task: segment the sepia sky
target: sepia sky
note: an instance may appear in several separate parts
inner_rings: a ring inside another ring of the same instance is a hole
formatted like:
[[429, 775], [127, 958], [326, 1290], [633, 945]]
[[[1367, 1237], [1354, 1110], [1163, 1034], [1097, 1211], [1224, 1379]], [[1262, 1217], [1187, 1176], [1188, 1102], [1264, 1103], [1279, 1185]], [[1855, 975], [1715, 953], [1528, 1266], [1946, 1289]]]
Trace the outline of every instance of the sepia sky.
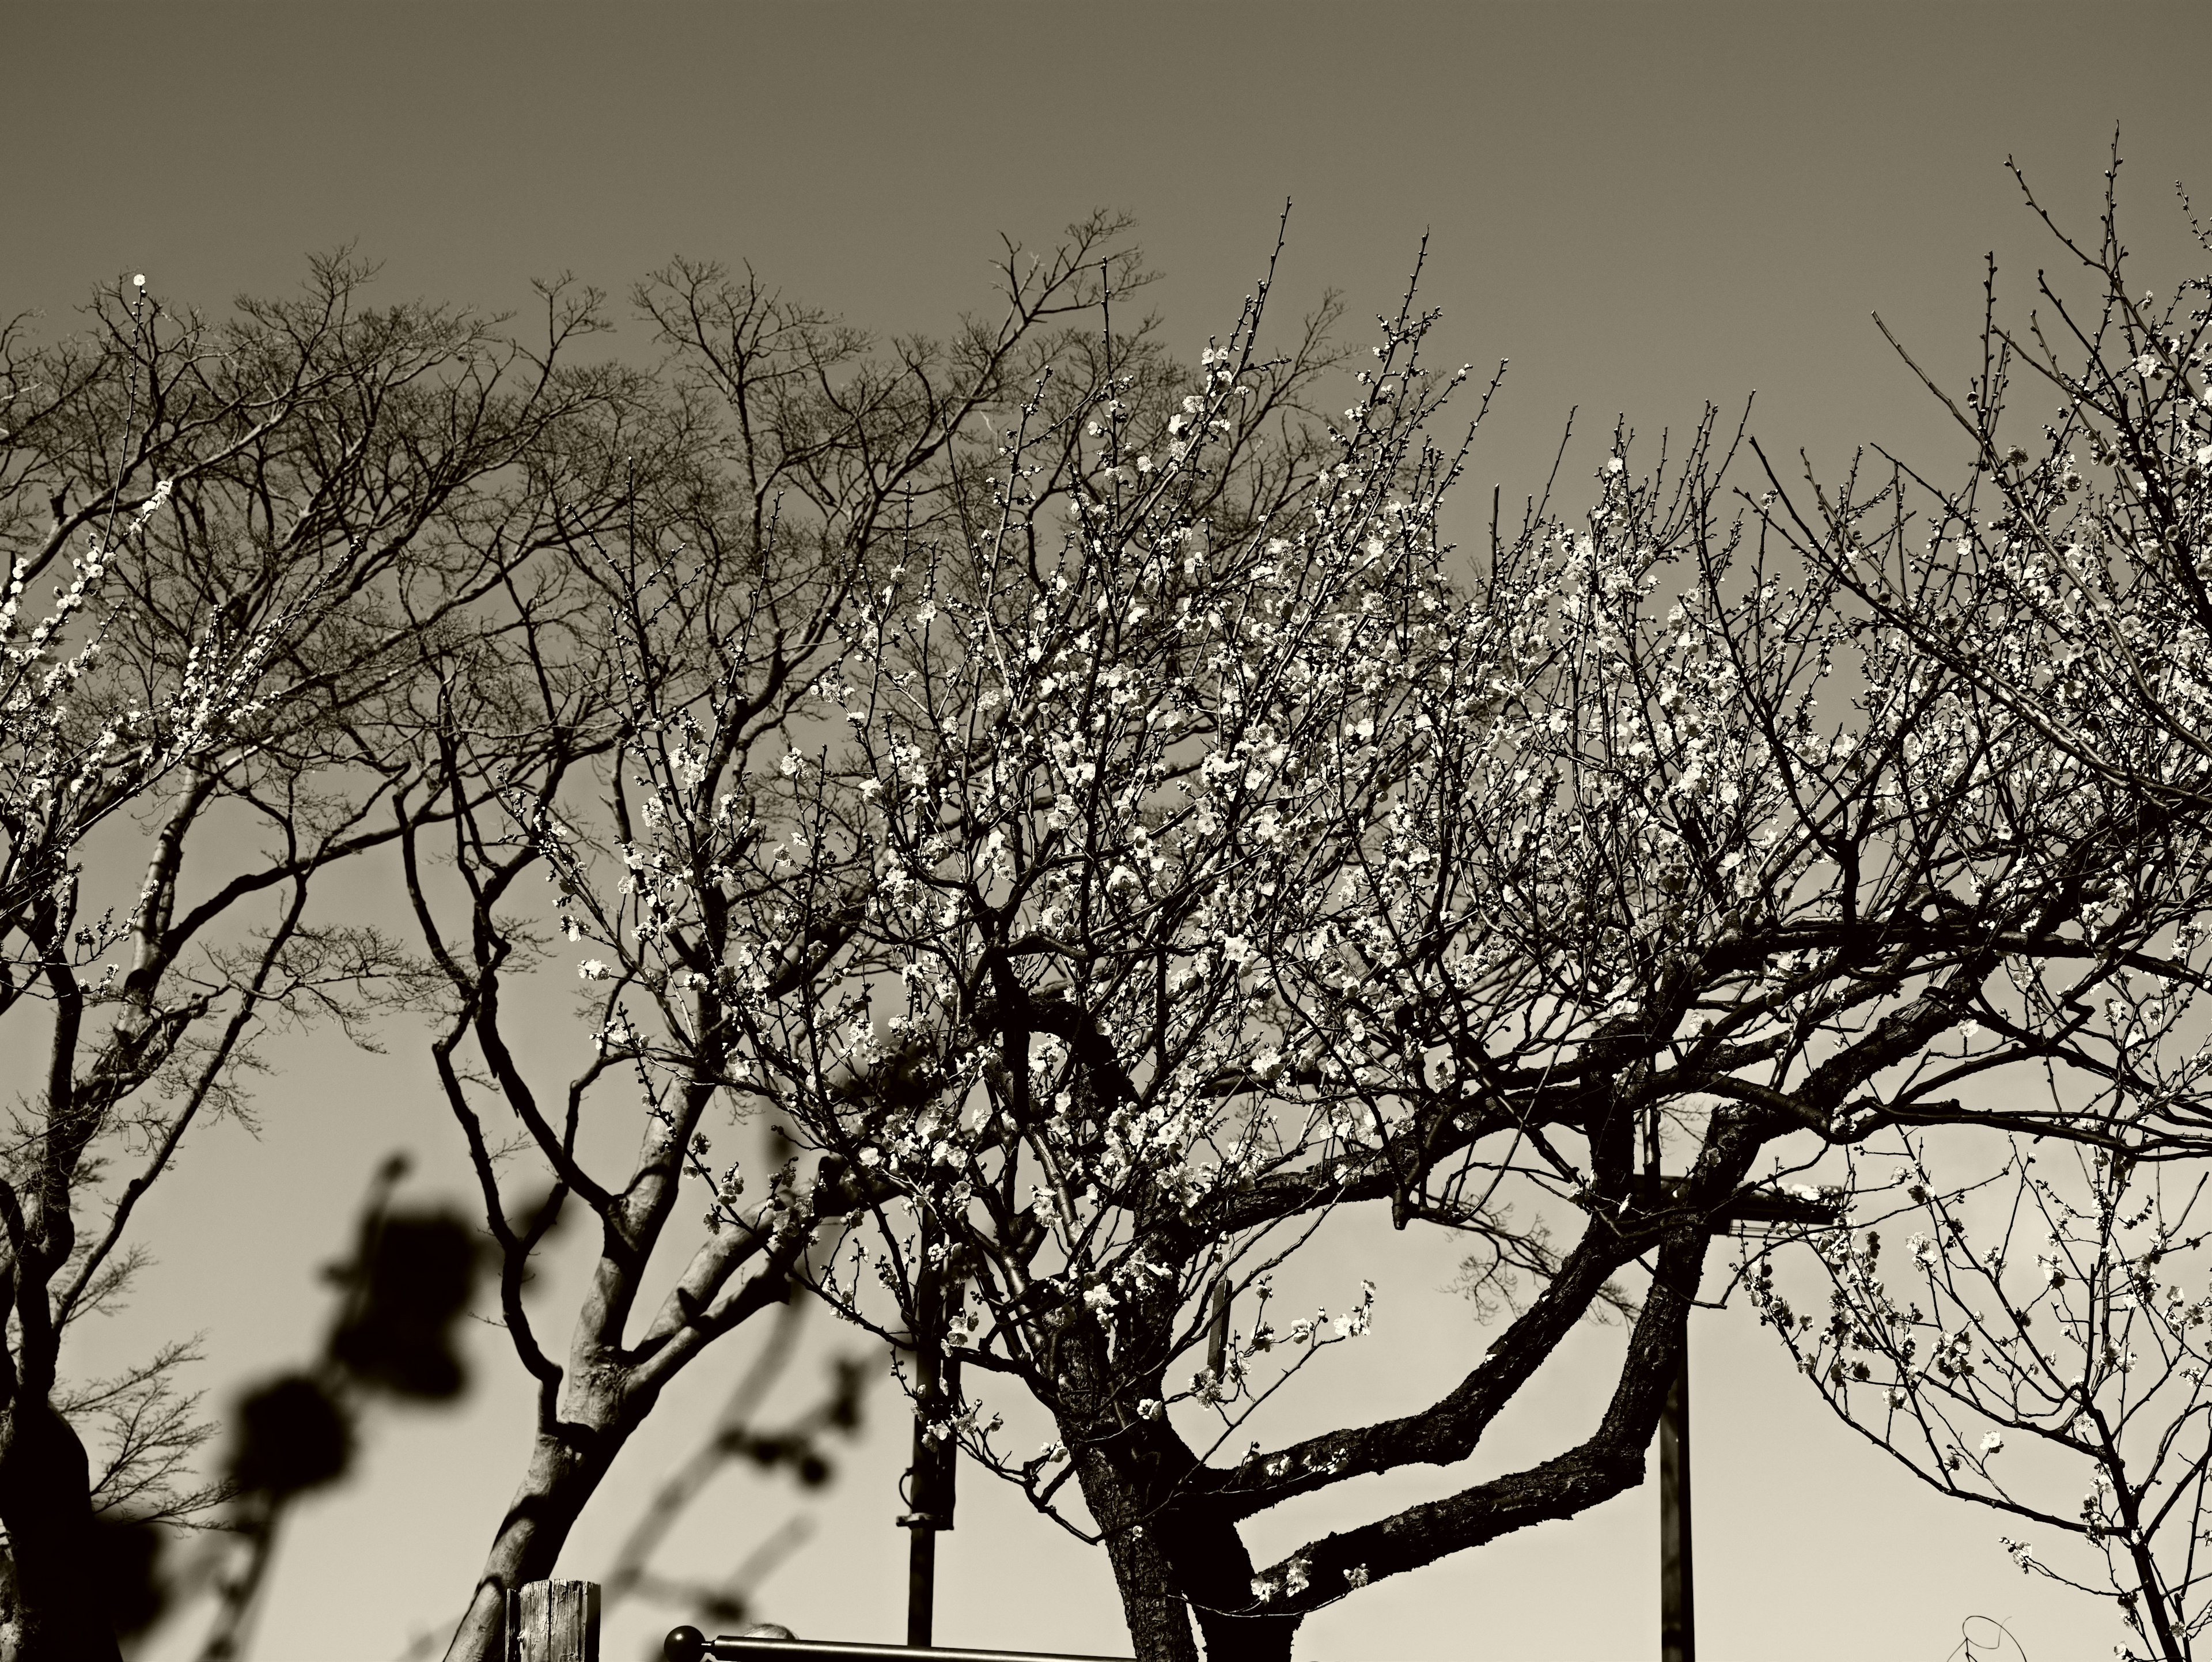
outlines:
[[[1617, 417], [1648, 442], [1747, 401], [1766, 454], [1833, 470], [1869, 441], [1944, 466], [1958, 447], [1869, 319], [1878, 312], [1931, 372], [1955, 381], [1977, 349], [1985, 252], [2023, 306], [2039, 266], [2060, 261], [2003, 168], [2013, 155], [2062, 221], [2089, 228], [2115, 124], [2125, 151], [2124, 222], [2143, 284], [2166, 293], [2193, 264], [2173, 180], [2212, 194], [2207, 9], [2143, 5], [469, 4], [15, 5], [3, 19], [9, 145], [0, 313], [40, 310], [55, 332], [94, 283], [141, 271], [166, 302], [211, 308], [297, 283], [307, 253], [348, 243], [383, 267], [378, 292], [506, 310], [527, 304], [530, 280], [565, 271], [617, 295], [674, 254], [746, 262], [788, 294], [883, 331], [933, 331], [988, 302], [999, 235], [1037, 247], [1094, 205], [1135, 213], [1170, 341], [1189, 355], [1233, 323], [1293, 202], [1276, 303], [1295, 313], [1340, 289], [1353, 325], [1395, 306], [1424, 236], [1438, 360], [1514, 367], [1472, 454], [1471, 493], [1539, 491], [1571, 408], [1579, 411], [1562, 488], [1575, 501]], [[2105, 1653], [2118, 1632], [2099, 1608], [2020, 1577], [1995, 1543], [2002, 1519], [1936, 1501], [1830, 1421], [1741, 1311], [1699, 1317], [1695, 1345], [1698, 1611], [1705, 1658], [1946, 1658], [1970, 1616], [2002, 1619], [2034, 1658]], [[461, 1192], [456, 1140], [439, 1116], [422, 1037], [395, 1026], [380, 1057], [312, 1038], [272, 1046], [258, 1140], [233, 1125], [204, 1135], [141, 1213], [155, 1263], [130, 1309], [78, 1342], [88, 1372], [204, 1330], [210, 1403], [316, 1343], [326, 1298], [314, 1270], [338, 1253], [371, 1166], [395, 1146], [416, 1154], [415, 1193]], [[386, 1662], [463, 1601], [523, 1458], [529, 1396], [496, 1329], [476, 1344], [481, 1388], [463, 1412], [386, 1415], [370, 1429], [366, 1476], [301, 1511], [259, 1628], [258, 1657]], [[1306, 1622], [1300, 1657], [1609, 1659], [1656, 1650], [1656, 1482], [1591, 1513], [1382, 1585]], [[1110, 1653], [1127, 1647], [1105, 1562], [971, 1474], [940, 1557], [939, 1642]], [[1304, 1272], [1291, 1300], [1346, 1304], [1364, 1273], [1384, 1286], [1374, 1336], [1328, 1358], [1285, 1428], [1407, 1410], [1443, 1390], [1487, 1340], [1449, 1285], [1453, 1256], [1358, 1225]], [[904, 1536], [891, 1526], [904, 1433], [889, 1387], [872, 1399], [874, 1432], [760, 1604], [806, 1637], [887, 1641], [902, 1635]], [[1592, 1328], [1515, 1408], [1473, 1463], [1485, 1476], [1579, 1440], [1600, 1412], [1620, 1330]], [[743, 1357], [744, 1335], [670, 1397], [573, 1541], [563, 1573], [588, 1576]], [[700, 1566], [735, 1563], [791, 1513], [787, 1491], [731, 1482], [682, 1531], [681, 1552]], [[1345, 1486], [1311, 1510], [1255, 1525], [1255, 1557], [1468, 1477], [1417, 1471]], [[668, 1618], [639, 1605], [610, 1626], [608, 1662], [634, 1662]], [[143, 1650], [161, 1662], [191, 1655], [197, 1620]]]

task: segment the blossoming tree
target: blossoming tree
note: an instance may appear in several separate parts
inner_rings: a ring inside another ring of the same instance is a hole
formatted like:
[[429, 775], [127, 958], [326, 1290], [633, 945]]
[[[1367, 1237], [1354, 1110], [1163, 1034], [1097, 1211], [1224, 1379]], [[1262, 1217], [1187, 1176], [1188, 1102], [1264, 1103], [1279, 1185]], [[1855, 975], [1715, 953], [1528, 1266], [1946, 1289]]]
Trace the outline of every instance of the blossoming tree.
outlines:
[[[2118, 1653], [2136, 1661], [2185, 1662], [2212, 1617], [2198, 1557], [2208, 1521], [2207, 1326], [2212, 1296], [2194, 1294], [2205, 1270], [2202, 1173], [2118, 1150], [2068, 1141], [2014, 1147], [2004, 1167], [1982, 1182], [1938, 1187], [1939, 1160], [1911, 1142], [1887, 1182], [1854, 1163], [1850, 1183], [1864, 1227], [1820, 1232], [1811, 1243], [1826, 1275], [1826, 1319], [1792, 1306], [1767, 1256], [1750, 1270], [1751, 1299], [1835, 1414], [1942, 1494], [2006, 1514], [2009, 1526], [2054, 1532], [2062, 1549], [2005, 1535], [1998, 1539], [2022, 1570], [2116, 1602], [2131, 1637]], [[1900, 1215], [1919, 1226], [1884, 1263], [1882, 1229]], [[2124, 1128], [2130, 1106], [2109, 1099], [2101, 1105]]]
[[[1983, 1010], [1941, 1065], [1962, 1085], [2022, 1044], [2044, 1050], [2049, 1076], [2002, 1111], [2025, 1133], [2063, 1133], [2093, 1154], [2024, 1141], [1996, 1177], [1940, 1184], [1928, 1175], [1987, 1166], [1972, 1149], [1910, 1143], [1893, 1179], [1854, 1164], [1838, 1184], [1869, 1225], [1901, 1208], [1925, 1225], [1885, 1263], [1877, 1231], [1814, 1233], [1830, 1319], [1790, 1307], [1787, 1269], [1761, 1263], [1754, 1292], [1835, 1411], [1943, 1490], [2075, 1538], [2071, 1554], [2006, 1539], [2021, 1567], [2118, 1599], [2135, 1647], [2166, 1659], [2189, 1656], [2207, 1621], [2196, 1553], [2203, 1540], [2203, 1309], [2181, 1288], [2197, 1271], [2207, 1054], [2196, 1001], [2206, 982], [2205, 924], [2190, 874], [2203, 870], [2212, 613], [2205, 585], [2212, 417], [2206, 405], [2212, 278], [2182, 283], [2165, 305], [2132, 288], [2118, 227], [2116, 144], [2097, 239], [2076, 242], [2050, 218], [2015, 169], [2023, 194], [2087, 289], [2039, 274], [2038, 308], [2022, 329], [2000, 323], [1991, 264], [1980, 372], [1960, 398], [1923, 374], [1972, 446], [1964, 484], [1951, 489], [1902, 464], [1771, 506], [1771, 526], [1862, 606], [1867, 627], [1905, 642], [2018, 737], [2019, 751], [1990, 756], [1993, 770], [2039, 756], [2103, 797], [2140, 852], [2100, 872], [2073, 901], [2075, 972], [2017, 981], [2010, 1008]], [[2020, 431], [2021, 382], [2060, 401], [2035, 435]]]
[[[1163, 444], [1130, 445], [1110, 397], [1010, 433], [999, 465], [1001, 524], [1033, 528], [1047, 472], [1028, 453], [1081, 454], [1056, 551], [1030, 536], [913, 540], [899, 567], [872, 583], [806, 713], [850, 738], [787, 759], [868, 885], [851, 969], [762, 1032], [748, 1081], [871, 1188], [819, 1277], [827, 1294], [886, 1334], [939, 1336], [946, 1366], [913, 1380], [926, 1424], [1052, 1510], [1071, 1478], [1113, 1563], [1139, 1657], [1217, 1656], [1284, 1656], [1308, 1611], [1518, 1528], [1573, 1514], [1639, 1482], [1706, 1253], [1769, 1151], [1853, 1144], [1883, 1126], [2021, 1118], [1962, 1104], [1942, 1041], [1982, 1022], [1974, 1073], [2048, 1057], [2042, 1001], [2095, 995], [2122, 952], [2203, 905], [2197, 831], [2148, 822], [2093, 769], [1899, 632], [1863, 630], [1830, 575], [1725, 514], [1710, 426], [1680, 460], [1639, 477], [1620, 441], [1580, 524], [1535, 506], [1455, 573], [1439, 527], [1458, 462], [1425, 441], [1450, 385], [1419, 365], [1427, 322], [1407, 299], [1330, 439], [1335, 453], [1265, 513], [1233, 519], [1196, 505], [1256, 386], [1255, 315], [1214, 349]], [[1233, 1331], [1226, 1317], [1328, 1210], [1356, 1205], [1462, 1234], [1537, 1271], [1540, 1289], [1432, 1405], [1269, 1449], [1232, 1446], [1273, 1366], [1367, 1327], [1372, 1289], [1339, 1318]], [[1577, 1322], [1626, 1279], [1637, 1312], [1610, 1403], [1588, 1438], [1547, 1459], [1254, 1562], [1238, 1526], [1255, 1514], [1372, 1472], [1462, 1462]], [[1034, 1457], [1001, 1448], [991, 1395], [1008, 1387], [1044, 1406], [1060, 1435]], [[1508, 1201], [1583, 1219], [1564, 1251], [1508, 1223]], [[2083, 903], [2129, 883], [2110, 938], [2083, 945]], [[1859, 689], [1844, 710], [1816, 703], [1838, 682]]]

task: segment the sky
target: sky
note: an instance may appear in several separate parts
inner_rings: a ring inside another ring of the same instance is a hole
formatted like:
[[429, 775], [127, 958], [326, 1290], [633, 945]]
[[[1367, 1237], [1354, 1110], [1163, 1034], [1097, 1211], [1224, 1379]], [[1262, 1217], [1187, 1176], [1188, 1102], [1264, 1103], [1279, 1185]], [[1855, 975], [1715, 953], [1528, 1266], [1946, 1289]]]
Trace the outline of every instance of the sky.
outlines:
[[[1878, 313], [1931, 373], [1955, 382], [1976, 354], [1985, 253], [2021, 304], [2063, 253], [2021, 206], [2009, 155], [2064, 222], [2088, 228], [2116, 125], [2124, 147], [2124, 221], [2145, 286], [2164, 290], [2196, 267], [2172, 180], [2212, 192], [2212, 136], [2201, 87], [2212, 11], [2143, 5], [531, 4], [16, 4], [5, 21], [11, 135], [0, 307], [61, 331], [93, 283], [143, 271], [161, 295], [210, 309], [297, 284], [311, 253], [348, 244], [381, 265], [380, 291], [504, 311], [527, 303], [530, 280], [566, 271], [615, 295], [674, 255], [746, 262], [788, 294], [880, 331], [935, 331], [990, 301], [988, 263], [1002, 234], [1036, 247], [1095, 205], [1136, 214], [1169, 340], [1188, 356], [1231, 325], [1292, 204], [1277, 303], [1299, 311], [1341, 289], [1353, 325], [1395, 307], [1423, 240], [1437, 361], [1513, 368], [1472, 454], [1472, 492], [1539, 490], [1571, 410], [1571, 499], [1618, 418], [1648, 441], [1747, 402], [1767, 454], [1832, 472], [1867, 442], [1946, 466], [1957, 443], [1870, 320]], [[2000, 1520], [1936, 1501], [1830, 1421], [1741, 1310], [1699, 1314], [1694, 1337], [1698, 1611], [1705, 1658], [1946, 1658], [1971, 1616], [2002, 1619], [2034, 1658], [2104, 1653], [2117, 1634], [2100, 1609], [2020, 1576], [1995, 1543]], [[387, 1149], [414, 1152], [417, 1196], [464, 1192], [419, 1033], [394, 1029], [377, 1057], [314, 1036], [276, 1046], [257, 1138], [230, 1124], [201, 1137], [143, 1212], [153, 1264], [131, 1309], [79, 1341], [88, 1371], [201, 1330], [210, 1403], [313, 1348], [325, 1308], [314, 1269], [343, 1251], [355, 1199]], [[383, 1662], [458, 1608], [521, 1465], [528, 1393], [496, 1330], [476, 1336], [478, 1391], [461, 1411], [386, 1415], [371, 1428], [364, 1476], [301, 1509], [258, 1630], [256, 1656]], [[1592, 1512], [1378, 1586], [1306, 1623], [1299, 1657], [1608, 1659], [1656, 1649], [1656, 1482]], [[939, 1561], [942, 1642], [1103, 1653], [1127, 1647], [1103, 1560], [971, 1476]], [[1375, 1335], [1333, 1355], [1285, 1425], [1403, 1410], [1435, 1394], [1484, 1340], [1442, 1263], [1383, 1232], [1352, 1225], [1299, 1293], [1342, 1306], [1366, 1264], [1389, 1267]], [[902, 1635], [905, 1537], [891, 1525], [906, 1440], [889, 1388], [805, 1546], [763, 1586], [761, 1612], [811, 1638], [893, 1640]], [[562, 1573], [588, 1577], [742, 1363], [744, 1336], [667, 1399], [572, 1541]], [[1594, 1420], [1620, 1331], [1592, 1328], [1537, 1381], [1475, 1462], [1486, 1472], [1554, 1450]], [[732, 1563], [792, 1513], [787, 1490], [732, 1481], [681, 1532], [681, 1553]], [[1261, 1555], [1446, 1480], [1401, 1473], [1255, 1531]], [[610, 1661], [647, 1653], [666, 1613], [626, 1608], [609, 1627]], [[796, 1403], [836, 1338], [823, 1324], [790, 1382]], [[191, 1654], [190, 1621], [143, 1649], [159, 1662]]]

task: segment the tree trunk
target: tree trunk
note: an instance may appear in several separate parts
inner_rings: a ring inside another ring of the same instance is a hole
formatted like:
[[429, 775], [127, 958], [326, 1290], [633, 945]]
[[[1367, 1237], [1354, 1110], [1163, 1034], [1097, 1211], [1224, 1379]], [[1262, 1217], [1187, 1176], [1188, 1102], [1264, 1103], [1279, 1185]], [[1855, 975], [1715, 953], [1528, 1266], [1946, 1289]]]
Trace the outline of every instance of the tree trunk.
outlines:
[[1145, 1520], [1145, 1508], [1139, 1494], [1096, 1448], [1075, 1454], [1078, 1478], [1094, 1521], [1103, 1531], [1134, 1650], [1135, 1662], [1199, 1662], [1185, 1601], [1178, 1590], [1164, 1544]]
[[1224, 1519], [1205, 1521], [1176, 1510], [1171, 1497], [1154, 1497], [1139, 1477], [1121, 1469], [1096, 1446], [1079, 1458], [1078, 1473], [1087, 1506], [1105, 1534], [1109, 1560], [1121, 1593], [1137, 1662], [1197, 1662], [1190, 1622], [1194, 1616], [1204, 1638], [1207, 1662], [1289, 1662], [1299, 1616], [1250, 1616], [1228, 1613], [1252, 1604], [1253, 1565], [1234, 1523]]
[[567, 1437], [540, 1431], [535, 1443], [528, 1471], [501, 1522], [465, 1616], [447, 1653], [446, 1662], [502, 1662], [507, 1592], [529, 1581], [550, 1579], [567, 1537], [625, 1439], [623, 1431], [568, 1424], [561, 1427]]
[[[1198, 1662], [1191, 1622], [1196, 1616], [1209, 1662], [1289, 1662], [1298, 1615], [1237, 1615], [1254, 1605], [1254, 1568], [1233, 1518], [1196, 1504], [1179, 1487], [1197, 1470], [1198, 1459], [1164, 1420], [1120, 1420], [1101, 1385], [1112, 1378], [1103, 1334], [1078, 1316], [1057, 1332], [1062, 1396], [1057, 1422], [1092, 1519], [1103, 1534], [1138, 1662]], [[1161, 1379], [1156, 1375], [1133, 1382], [1143, 1396], [1161, 1395]], [[1158, 1311], [1162, 1330], [1172, 1320], [1173, 1306]], [[1155, 1330], [1152, 1348], [1163, 1348], [1163, 1334]], [[1123, 1346], [1142, 1348], [1125, 1333]]]
[[15, 1662], [121, 1662], [118, 1641], [105, 1615], [107, 1604], [100, 1542], [90, 1500], [88, 1461], [75, 1431], [46, 1401], [20, 1399], [0, 1416], [0, 1523], [5, 1525], [12, 1556], [17, 1598]]
[[1174, 1507], [1171, 1501], [1155, 1526], [1203, 1637], [1207, 1662], [1290, 1662], [1294, 1637], [1303, 1618], [1297, 1615], [1247, 1615], [1229, 1613], [1251, 1605], [1254, 1565], [1234, 1521]]

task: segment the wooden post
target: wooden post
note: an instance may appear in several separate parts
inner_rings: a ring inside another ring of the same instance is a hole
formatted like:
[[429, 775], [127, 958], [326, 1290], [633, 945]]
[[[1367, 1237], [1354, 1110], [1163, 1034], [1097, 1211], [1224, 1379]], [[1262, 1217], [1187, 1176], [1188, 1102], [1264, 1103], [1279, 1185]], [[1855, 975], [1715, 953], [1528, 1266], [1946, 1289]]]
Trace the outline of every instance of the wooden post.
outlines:
[[1691, 1452], [1687, 1336], [1686, 1332], [1675, 1373], [1669, 1387], [1660, 1425], [1661, 1488], [1661, 1662], [1695, 1662], [1692, 1544]]
[[599, 1662], [600, 1588], [598, 1583], [576, 1580], [548, 1580], [528, 1583], [509, 1592], [507, 1611], [506, 1662]]
[[1228, 1276], [1226, 1273], [1214, 1286], [1210, 1295], [1210, 1315], [1206, 1365], [1218, 1388], [1223, 1385], [1230, 1332], [1231, 1291]]

